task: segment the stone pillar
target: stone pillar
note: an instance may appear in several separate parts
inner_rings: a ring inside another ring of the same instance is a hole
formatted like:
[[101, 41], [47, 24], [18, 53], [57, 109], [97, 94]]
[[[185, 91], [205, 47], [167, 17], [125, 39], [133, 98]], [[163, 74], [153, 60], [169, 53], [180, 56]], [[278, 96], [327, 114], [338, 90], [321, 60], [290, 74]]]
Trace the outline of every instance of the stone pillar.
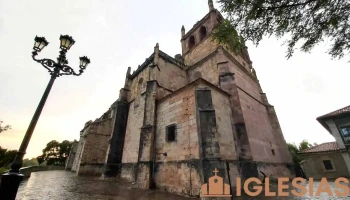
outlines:
[[71, 147], [71, 150], [67, 159], [66, 162], [65, 170], [71, 171], [70, 170], [72, 169], [74, 160], [75, 160], [75, 158], [78, 146], [78, 142], [76, 141], [74, 141]]
[[201, 182], [204, 183], [208, 181], [209, 177], [213, 176], [213, 172], [216, 168], [219, 171], [217, 176], [223, 177], [227, 183], [228, 178], [226, 175], [225, 162], [221, 160], [220, 153], [220, 147], [218, 139], [219, 135], [218, 136], [217, 128], [215, 110], [213, 106], [212, 101], [211, 90], [207, 88], [197, 88], [196, 91], [197, 121], [198, 125], [198, 133], [200, 150], [199, 154], [200, 160], [201, 178]]
[[185, 28], [186, 27], [182, 26], [181, 33], [181, 41], [180, 39], [182, 50], [182, 56], [184, 52], [185, 51], [186, 45], [185, 41], [183, 37], [185, 36]]
[[148, 81], [147, 84], [146, 94], [145, 101], [145, 106], [143, 127], [141, 128], [139, 148], [139, 152], [137, 165], [135, 171], [135, 183], [136, 181], [135, 187], [146, 189], [152, 189], [156, 186], [153, 180], [154, 168], [154, 161], [155, 133], [156, 103], [156, 99], [157, 81]]
[[111, 136], [107, 158], [103, 175], [103, 177], [110, 178], [115, 177], [120, 174], [121, 170], [121, 166], [123, 151], [125, 136], [127, 122], [129, 109], [129, 105], [126, 101], [119, 100], [112, 106], [113, 112], [113, 117], [114, 123], [112, 131]]
[[233, 137], [237, 144], [237, 154], [239, 158], [239, 166], [240, 174], [243, 180], [250, 177], [257, 177], [258, 175], [257, 165], [253, 160], [248, 135], [246, 129], [245, 123], [241, 106], [240, 101], [238, 90], [234, 76], [234, 74], [230, 70], [229, 64], [226, 57], [223, 55], [222, 48], [218, 48], [218, 63], [217, 65], [219, 73], [219, 82], [220, 88], [227, 92], [231, 95], [230, 100], [230, 106], [232, 111], [233, 127], [233, 132], [236, 133]]
[[346, 148], [340, 132], [339, 131], [339, 130], [336, 125], [334, 121], [331, 119], [332, 120], [327, 120], [326, 122], [329, 127], [329, 128], [331, 132], [331, 133], [335, 139], [337, 144], [340, 147], [338, 148], [344, 149]]
[[[281, 153], [278, 154], [281, 156], [280, 159], [281, 161], [292, 165], [292, 160], [291, 156], [287, 147], [287, 144], [284, 137], [276, 112], [274, 108], [274, 106], [270, 105], [268, 102], [265, 94], [263, 94], [264, 98], [263, 97], [264, 104], [266, 100], [267, 105], [266, 103], [265, 105], [266, 107], [270, 123], [273, 132], [274, 138], [274, 140], [276, 144], [286, 144], [284, 145], [279, 145], [277, 150]], [[291, 174], [294, 174], [294, 169], [290, 168]]]
[[213, 1], [212, 0], [208, 0], [209, 11], [214, 11], [215, 9], [213, 3]]

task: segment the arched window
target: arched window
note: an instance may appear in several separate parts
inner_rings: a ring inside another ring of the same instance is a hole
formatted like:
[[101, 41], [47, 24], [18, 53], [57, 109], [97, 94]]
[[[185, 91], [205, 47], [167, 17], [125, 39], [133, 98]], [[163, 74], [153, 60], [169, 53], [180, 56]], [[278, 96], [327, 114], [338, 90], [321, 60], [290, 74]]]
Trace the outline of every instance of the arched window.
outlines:
[[144, 87], [144, 83], [143, 78], [140, 78], [138, 82], [138, 94], [139, 94], [143, 91]]
[[202, 26], [199, 31], [200, 33], [200, 38], [201, 40], [207, 36], [207, 32], [206, 27]]
[[201, 78], [202, 78], [202, 76], [201, 72], [198, 71], [194, 73], [193, 78], [195, 80]]
[[195, 38], [192, 34], [192, 36], [190, 36], [188, 44], [189, 48], [189, 49], [193, 47], [195, 44]]

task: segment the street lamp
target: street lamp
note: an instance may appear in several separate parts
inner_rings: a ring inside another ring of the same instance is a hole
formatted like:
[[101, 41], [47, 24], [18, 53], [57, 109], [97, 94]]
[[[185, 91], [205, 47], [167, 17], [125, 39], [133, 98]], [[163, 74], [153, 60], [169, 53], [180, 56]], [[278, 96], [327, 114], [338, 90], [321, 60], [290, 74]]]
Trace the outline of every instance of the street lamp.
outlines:
[[70, 49], [75, 42], [71, 36], [65, 35], [60, 35], [60, 50], [59, 55], [56, 62], [50, 59], [36, 59], [36, 57], [43, 48], [49, 44], [44, 37], [35, 37], [35, 41], [33, 49], [32, 56], [33, 60], [39, 63], [50, 72], [51, 78], [40, 101], [27, 130], [24, 137], [18, 152], [11, 166], [11, 170], [7, 173], [2, 175], [0, 189], [0, 199], [9, 200], [14, 200], [16, 196], [19, 185], [23, 178], [23, 174], [20, 173], [20, 169], [22, 166], [24, 156], [31, 137], [41, 113], [51, 89], [54, 82], [57, 77], [64, 75], [72, 75], [79, 76], [83, 73], [90, 61], [86, 56], [80, 57], [79, 73], [76, 73], [71, 67], [67, 65], [68, 63], [66, 56], [67, 51]]

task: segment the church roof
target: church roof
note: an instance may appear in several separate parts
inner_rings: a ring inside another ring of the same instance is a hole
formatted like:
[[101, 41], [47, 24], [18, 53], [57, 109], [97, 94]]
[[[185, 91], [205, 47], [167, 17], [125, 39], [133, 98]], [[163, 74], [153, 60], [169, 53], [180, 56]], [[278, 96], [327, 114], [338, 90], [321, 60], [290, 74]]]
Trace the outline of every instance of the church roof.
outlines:
[[[142, 71], [153, 62], [154, 56], [156, 54], [152, 53], [148, 58], [146, 58], [145, 62], [140, 65], [137, 69], [137, 70], [132, 73], [132, 74], [128, 77], [132, 79], [134, 78]], [[165, 60], [179, 67], [184, 70], [188, 67], [183, 63], [182, 63], [164, 52], [160, 50], [159, 51], [159, 56], [163, 58]]]
[[302, 154], [310, 153], [314, 153], [327, 152], [340, 150], [340, 149], [336, 142], [328, 142], [326, 143], [325, 143], [318, 145], [313, 146], [305, 150], [300, 152]]

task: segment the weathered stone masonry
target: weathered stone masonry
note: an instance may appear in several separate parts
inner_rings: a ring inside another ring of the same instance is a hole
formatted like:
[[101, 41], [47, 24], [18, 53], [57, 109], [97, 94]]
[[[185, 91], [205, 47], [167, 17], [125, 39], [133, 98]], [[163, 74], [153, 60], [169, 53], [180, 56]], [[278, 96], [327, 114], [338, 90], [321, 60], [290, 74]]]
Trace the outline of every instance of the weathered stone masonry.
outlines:
[[80, 174], [99, 174], [106, 178], [122, 177], [134, 182], [134, 187], [164, 190], [179, 194], [198, 195], [201, 187], [213, 173], [214, 168], [218, 169], [219, 173], [230, 186], [233, 192], [236, 188], [235, 181], [237, 177], [245, 178], [262, 176], [259, 170], [272, 177], [292, 176], [291, 161], [276, 113], [262, 89], [246, 48], [242, 49], [243, 54], [234, 54], [225, 47], [214, 42], [210, 37], [211, 33], [223, 18], [209, 0], [209, 13], [186, 33], [183, 26], [181, 30], [182, 54], [177, 54], [174, 58], [161, 51], [157, 43], [153, 52], [133, 73], [128, 67], [124, 87], [120, 90], [118, 99], [102, 117], [86, 124], [82, 132], [73, 163], [72, 170]]

